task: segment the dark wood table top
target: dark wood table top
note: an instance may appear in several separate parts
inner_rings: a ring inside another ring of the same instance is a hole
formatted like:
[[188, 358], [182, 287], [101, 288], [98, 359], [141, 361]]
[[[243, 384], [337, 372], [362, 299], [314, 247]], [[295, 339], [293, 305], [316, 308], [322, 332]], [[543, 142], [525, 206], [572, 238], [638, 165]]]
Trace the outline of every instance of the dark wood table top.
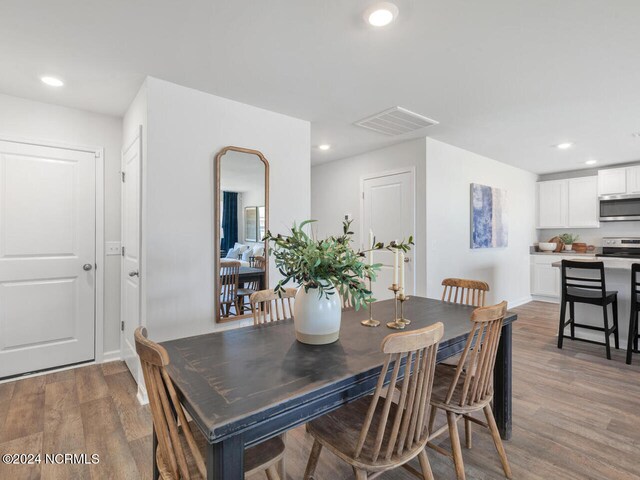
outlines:
[[[394, 300], [376, 302], [373, 307], [374, 317], [383, 323], [377, 328], [360, 326], [360, 320], [368, 318], [367, 310], [343, 310], [340, 339], [333, 344], [320, 346], [302, 344], [295, 339], [293, 321], [287, 320], [267, 325], [247, 327], [163, 342], [171, 360], [168, 371], [177, 388], [188, 411], [211, 442], [229, 436], [269, 417], [295, 407], [324, 391], [336, 391], [345, 380], [378, 374], [384, 361], [384, 356], [380, 351], [380, 344], [387, 335], [397, 332], [385, 326], [394, 316]], [[413, 321], [404, 331], [410, 331], [441, 321], [446, 328], [439, 349], [439, 361], [461, 351], [471, 326], [469, 318], [474, 308], [413, 296], [405, 305], [405, 317]], [[509, 312], [504, 324], [512, 323], [518, 316]]]
[[239, 274], [242, 275], [258, 275], [263, 274], [265, 273], [264, 269], [263, 269], [252, 267], [241, 266], [239, 269]]

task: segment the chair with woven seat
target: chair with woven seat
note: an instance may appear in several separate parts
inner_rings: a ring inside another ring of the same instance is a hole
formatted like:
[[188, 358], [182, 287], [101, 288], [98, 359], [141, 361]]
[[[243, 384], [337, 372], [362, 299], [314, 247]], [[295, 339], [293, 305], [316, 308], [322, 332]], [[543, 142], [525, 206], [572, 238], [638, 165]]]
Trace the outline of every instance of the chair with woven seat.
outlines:
[[[564, 338], [592, 343], [606, 346], [606, 358], [611, 360], [610, 335], [614, 335], [615, 348], [619, 349], [618, 312], [617, 291], [607, 291], [606, 286], [604, 264], [600, 261], [562, 260], [561, 269], [561, 304], [557, 346], [561, 350]], [[602, 327], [576, 322], [575, 313], [575, 303], [589, 304], [602, 308], [604, 326]], [[584, 329], [599, 331], [605, 333], [605, 342], [599, 342], [574, 336], [576, 327]], [[607, 308], [610, 303], [612, 306], [613, 324], [610, 328]], [[570, 319], [566, 320], [566, 312], [567, 302], [569, 306]], [[570, 326], [570, 335], [565, 334], [566, 326]]]
[[[493, 396], [493, 373], [503, 322], [507, 308], [507, 303], [503, 302], [497, 305], [477, 308], [471, 316], [472, 327], [469, 336], [457, 367], [440, 366], [436, 367], [429, 422], [430, 436], [428, 446], [441, 453], [453, 458], [458, 480], [465, 479], [464, 466], [460, 441], [458, 433], [457, 422], [461, 418], [488, 428], [490, 432], [499, 455], [506, 478], [511, 478], [512, 474], [494, 417], [491, 407]], [[431, 441], [447, 431], [449, 432], [452, 449], [451, 453]], [[448, 423], [434, 432], [434, 425], [438, 408], [445, 412]], [[472, 416], [472, 413], [484, 411], [486, 423]], [[467, 432], [467, 447], [472, 448], [470, 428]]]
[[631, 270], [631, 302], [629, 326], [626, 362], [629, 366], [632, 362], [632, 353], [640, 353], [638, 340], [640, 339], [638, 318], [640, 311], [640, 281], [637, 276], [640, 272], [640, 263], [633, 263]]
[[[438, 344], [445, 330], [441, 322], [422, 329], [388, 335], [382, 342], [381, 349], [386, 356], [373, 397], [365, 396], [317, 419], [308, 424], [308, 431], [315, 439], [303, 479], [308, 480], [314, 475], [321, 449], [325, 447], [353, 467], [357, 480], [372, 479], [386, 471], [403, 466], [426, 480], [434, 479], [425, 449], [428, 437], [427, 416]], [[394, 402], [391, 395], [383, 397], [385, 379], [391, 367], [390, 380], [391, 386], [399, 382], [399, 396]], [[406, 463], [417, 456], [423, 473], [419, 473]]]
[[293, 317], [293, 303], [297, 290], [294, 288], [286, 288], [282, 294], [276, 293], [273, 289], [263, 290], [253, 293], [250, 297], [250, 302], [254, 325], [258, 325], [286, 319]]
[[[166, 371], [170, 361], [167, 351], [160, 345], [149, 340], [145, 327], [138, 327], [135, 332], [136, 350], [140, 360], [152, 415], [153, 424], [158, 440], [158, 446], [154, 456], [160, 476], [163, 480], [194, 479], [207, 478], [204, 459], [205, 455], [206, 439], [192, 422], [188, 422], [172, 381]], [[276, 466], [284, 454], [284, 444], [279, 436], [245, 450], [244, 457], [245, 476], [261, 471], [265, 471], [269, 480], [280, 480]]]
[[236, 260], [220, 260], [219, 282], [220, 314], [224, 317], [229, 317], [231, 314], [231, 307], [233, 307], [235, 315], [239, 315], [239, 306], [238, 295], [240, 262]]
[[[251, 281], [244, 283], [244, 285], [238, 288], [237, 294], [239, 299], [239, 305], [241, 313], [244, 313], [245, 308], [250, 306], [250, 299], [251, 295], [259, 291], [261, 282], [258, 278]], [[250, 258], [250, 267], [265, 270], [266, 266], [266, 260], [264, 256], [256, 256]]]

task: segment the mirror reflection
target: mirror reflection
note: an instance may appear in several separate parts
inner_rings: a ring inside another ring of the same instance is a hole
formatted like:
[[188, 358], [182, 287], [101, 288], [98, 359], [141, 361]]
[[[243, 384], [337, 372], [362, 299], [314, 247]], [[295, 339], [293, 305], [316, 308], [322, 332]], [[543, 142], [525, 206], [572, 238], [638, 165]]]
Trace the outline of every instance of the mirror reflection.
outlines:
[[262, 240], [268, 227], [268, 193], [266, 189], [268, 184], [268, 164], [260, 152], [234, 147], [227, 147], [216, 157], [218, 177], [217, 188], [217, 223], [219, 227], [219, 243], [216, 256], [216, 269], [219, 273], [217, 316], [217, 320], [230, 320], [251, 317], [250, 295], [267, 287], [267, 266], [265, 244]]

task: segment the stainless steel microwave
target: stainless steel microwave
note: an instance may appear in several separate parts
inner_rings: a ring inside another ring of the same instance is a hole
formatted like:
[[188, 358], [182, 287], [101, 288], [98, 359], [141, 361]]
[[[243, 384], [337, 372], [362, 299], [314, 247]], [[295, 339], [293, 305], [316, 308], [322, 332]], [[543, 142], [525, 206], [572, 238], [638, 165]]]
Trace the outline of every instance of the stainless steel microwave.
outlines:
[[599, 215], [600, 221], [640, 221], [640, 195], [610, 195], [610, 196], [600, 196], [600, 213]]

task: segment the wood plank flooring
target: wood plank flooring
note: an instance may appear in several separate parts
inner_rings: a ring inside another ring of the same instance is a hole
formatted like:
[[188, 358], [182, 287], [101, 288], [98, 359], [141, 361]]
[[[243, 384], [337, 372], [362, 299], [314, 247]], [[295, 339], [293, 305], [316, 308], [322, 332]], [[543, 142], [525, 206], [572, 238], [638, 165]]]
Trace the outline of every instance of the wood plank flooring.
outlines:
[[[566, 340], [564, 350], [556, 349], [557, 305], [533, 302], [516, 309], [520, 317], [514, 325], [514, 416], [513, 439], [505, 444], [515, 479], [623, 480], [640, 479], [640, 357], [634, 358], [635, 365], [627, 366], [624, 362], [624, 350], [614, 351], [612, 361], [606, 361], [604, 347]], [[8, 466], [0, 463], [0, 479], [151, 479], [151, 420], [148, 408], [137, 405], [135, 384], [122, 361], [101, 365], [96, 365], [0, 384], [0, 453], [98, 453], [101, 461], [96, 465], [60, 465]], [[463, 449], [467, 478], [480, 480], [504, 478], [489, 434], [476, 426], [473, 449]], [[312, 442], [302, 426], [287, 435], [287, 470], [289, 479], [301, 479]], [[353, 479], [352, 469], [325, 450], [321, 455], [316, 475], [317, 480]], [[453, 467], [448, 459], [429, 449], [428, 454], [436, 479], [455, 479]], [[403, 469], [384, 474], [381, 478], [403, 480], [415, 478]], [[448, 448], [448, 441], [444, 435], [439, 445]], [[267, 478], [261, 474], [253, 476], [251, 480]], [[436, 427], [445, 420], [439, 416]], [[621, 335], [621, 345], [626, 344]]]

